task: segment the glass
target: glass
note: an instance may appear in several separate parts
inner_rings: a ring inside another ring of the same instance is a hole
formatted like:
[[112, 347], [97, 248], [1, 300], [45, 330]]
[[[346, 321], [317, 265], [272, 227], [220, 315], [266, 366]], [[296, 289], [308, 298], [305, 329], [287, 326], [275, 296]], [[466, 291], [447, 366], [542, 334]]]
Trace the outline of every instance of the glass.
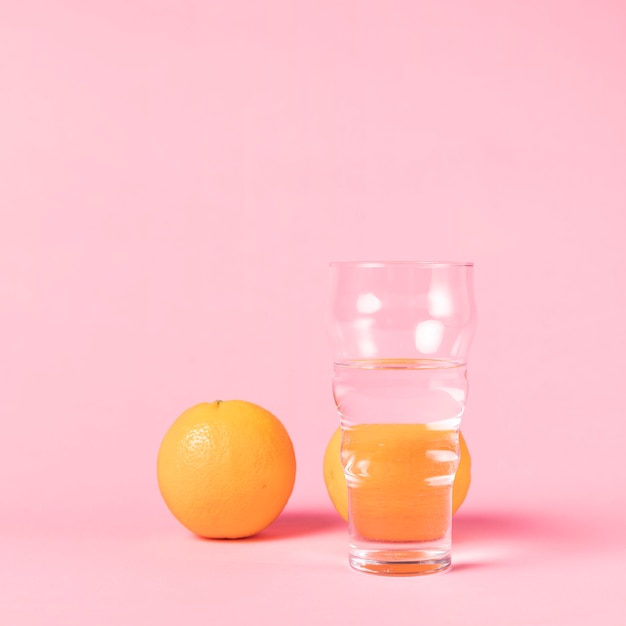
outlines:
[[472, 263], [399, 262], [373, 263], [331, 262], [331, 309], [329, 328], [334, 360], [333, 392], [342, 430], [341, 456], [348, 487], [349, 528], [349, 564], [358, 571], [390, 575], [428, 574], [446, 570], [451, 562], [452, 487], [459, 457], [458, 434], [467, 394], [466, 358], [475, 327]]

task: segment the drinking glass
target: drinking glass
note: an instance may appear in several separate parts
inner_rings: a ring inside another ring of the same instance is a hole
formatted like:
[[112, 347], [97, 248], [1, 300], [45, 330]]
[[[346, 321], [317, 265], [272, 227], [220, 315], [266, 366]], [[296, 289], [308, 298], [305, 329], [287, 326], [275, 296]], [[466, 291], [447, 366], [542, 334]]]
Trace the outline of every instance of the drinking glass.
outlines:
[[329, 328], [334, 360], [333, 392], [342, 430], [341, 458], [348, 487], [349, 530], [349, 564], [358, 571], [392, 575], [428, 574], [446, 570], [451, 564], [452, 487], [459, 458], [459, 429], [467, 395], [466, 358], [475, 327], [475, 309], [473, 291], [473, 263], [462, 262], [331, 262], [331, 310]]

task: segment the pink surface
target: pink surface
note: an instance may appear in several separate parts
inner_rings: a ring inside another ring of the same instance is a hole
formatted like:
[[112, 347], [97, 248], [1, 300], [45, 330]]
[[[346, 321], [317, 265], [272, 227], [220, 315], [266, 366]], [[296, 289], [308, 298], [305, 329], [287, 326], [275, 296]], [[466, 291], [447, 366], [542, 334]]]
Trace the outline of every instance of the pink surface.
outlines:
[[[616, 2], [333, 3], [243, 2], [48, 2], [33, 0], [0, 5], [0, 414], [3, 422], [0, 442], [0, 620], [7, 624], [253, 623], [415, 623], [416, 618], [436, 624], [624, 624], [626, 611], [620, 582], [626, 562], [624, 420], [626, 129], [626, 11]], [[330, 393], [330, 353], [324, 329], [329, 261], [355, 259], [469, 259], [475, 262], [479, 325], [470, 358], [470, 397], [463, 427], [474, 461], [471, 494], [454, 522], [454, 571], [431, 579], [384, 579], [351, 572], [346, 565], [346, 531], [327, 500], [321, 470], [323, 451], [337, 421]], [[171, 421], [195, 402], [237, 397], [259, 403], [277, 414], [292, 435], [298, 461], [296, 488], [282, 517], [256, 540], [223, 543], [194, 539], [172, 518], [159, 497], [154, 470], [157, 448]]]

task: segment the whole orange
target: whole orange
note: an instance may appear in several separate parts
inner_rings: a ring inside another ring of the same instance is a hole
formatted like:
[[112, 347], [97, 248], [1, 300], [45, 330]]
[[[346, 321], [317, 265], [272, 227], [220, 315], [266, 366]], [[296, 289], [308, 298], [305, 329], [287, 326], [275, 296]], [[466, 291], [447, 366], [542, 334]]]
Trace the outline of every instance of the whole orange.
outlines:
[[[341, 441], [342, 437], [341, 428], [338, 428], [333, 434], [326, 448], [323, 464], [324, 480], [330, 498], [341, 517], [346, 521], [348, 520], [348, 490], [341, 459]], [[471, 459], [465, 439], [459, 432], [460, 457], [453, 485], [452, 498], [452, 509], [453, 515], [460, 508], [467, 495], [471, 480]]]
[[169, 428], [160, 446], [157, 462], [157, 476], [161, 494], [170, 511], [181, 524], [194, 533], [207, 538], [241, 538], [256, 534], [271, 524], [280, 514], [290, 497], [295, 482], [296, 464], [292, 442], [284, 426], [272, 413], [253, 403], [237, 400], [198, 404], [184, 412]]

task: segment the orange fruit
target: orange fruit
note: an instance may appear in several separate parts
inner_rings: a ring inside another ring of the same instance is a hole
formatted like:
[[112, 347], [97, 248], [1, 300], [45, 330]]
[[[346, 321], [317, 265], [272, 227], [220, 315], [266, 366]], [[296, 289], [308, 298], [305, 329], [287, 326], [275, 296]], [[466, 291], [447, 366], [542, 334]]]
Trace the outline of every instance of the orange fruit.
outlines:
[[282, 511], [291, 495], [295, 481], [296, 465], [292, 442], [283, 424], [270, 412], [255, 404], [238, 400], [199, 404], [187, 410], [174, 422], [165, 435], [158, 452], [157, 475], [160, 492], [167, 506], [176, 519], [190, 531], [207, 538], [241, 538], [254, 535], [270, 525]]
[[[348, 490], [341, 460], [341, 443], [342, 437], [341, 428], [338, 428], [333, 434], [327, 446], [324, 457], [323, 464], [324, 481], [331, 500], [337, 511], [344, 520], [348, 521]], [[471, 459], [467, 445], [462, 433], [459, 433], [460, 457], [453, 485], [452, 498], [452, 514], [456, 513], [466, 498], [471, 480]]]

